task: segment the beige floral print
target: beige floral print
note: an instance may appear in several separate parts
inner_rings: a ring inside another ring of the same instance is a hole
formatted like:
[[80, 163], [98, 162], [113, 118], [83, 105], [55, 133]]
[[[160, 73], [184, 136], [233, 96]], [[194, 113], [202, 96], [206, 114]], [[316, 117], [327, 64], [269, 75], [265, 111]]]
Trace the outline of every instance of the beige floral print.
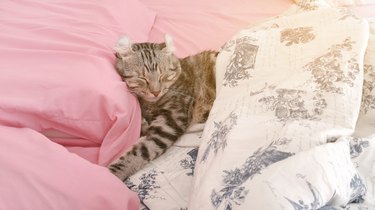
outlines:
[[354, 86], [354, 82], [358, 75], [360, 70], [356, 56], [352, 53], [352, 57], [347, 60], [344, 60], [344, 51], [351, 51], [354, 43], [350, 38], [346, 38], [341, 44], [336, 44], [329, 48], [327, 52], [321, 56], [318, 57], [311, 62], [304, 66], [305, 70], [311, 72], [313, 77], [314, 82], [317, 84], [319, 90], [327, 92], [343, 94], [343, 85]]
[[252, 43], [254, 43], [258, 41], [258, 39], [256, 39], [250, 36], [245, 36], [243, 37], [231, 40], [226, 43], [222, 47], [220, 50], [221, 51], [231, 52], [233, 47], [234, 47], [239, 43], [247, 42]]
[[343, 9], [339, 9], [341, 10], [339, 11], [342, 16], [339, 20], [345, 20], [349, 18], [354, 18], [352, 19], [360, 20], [360, 18], [359, 18], [355, 15], [354, 15], [352, 11], [347, 8], [341, 8]]
[[291, 28], [282, 30], [281, 33], [280, 41], [281, 43], [286, 42], [285, 45], [288, 46], [295, 44], [306, 43], [311, 41], [315, 39], [315, 35], [313, 32], [313, 28], [311, 27], [299, 27], [297, 28]]
[[250, 91], [250, 96], [254, 96], [262, 93], [266, 90], [273, 90], [277, 87], [274, 85], [270, 85], [266, 82], [264, 85], [264, 87], [259, 90], [255, 91]]
[[370, 110], [371, 110], [375, 109], [375, 93], [372, 93], [375, 87], [375, 70], [372, 65], [366, 65], [365, 63], [364, 68], [364, 78], [363, 91], [361, 108], [361, 112], [364, 114], [365, 114]]
[[311, 1], [298, 1], [297, 4], [303, 11], [310, 11], [315, 10], [319, 8], [318, 3], [313, 0], [309, 0]]
[[257, 54], [258, 50], [258, 46], [250, 43], [245, 39], [241, 39], [236, 41], [236, 43], [234, 51], [230, 58], [230, 61], [226, 68], [226, 71], [224, 75], [224, 86], [234, 87], [238, 85], [239, 80], [249, 79], [250, 75], [249, 70], [254, 68]]
[[[276, 117], [281, 121], [300, 120], [304, 119], [315, 120], [321, 120], [318, 116], [323, 114], [323, 111], [327, 106], [326, 100], [322, 96], [322, 95], [317, 93], [312, 97], [308, 95], [305, 91], [292, 89], [275, 89], [276, 95], [268, 96], [262, 98], [258, 100], [260, 102], [266, 105], [267, 110], [274, 111]], [[307, 107], [304, 100], [313, 100], [312, 107]]]

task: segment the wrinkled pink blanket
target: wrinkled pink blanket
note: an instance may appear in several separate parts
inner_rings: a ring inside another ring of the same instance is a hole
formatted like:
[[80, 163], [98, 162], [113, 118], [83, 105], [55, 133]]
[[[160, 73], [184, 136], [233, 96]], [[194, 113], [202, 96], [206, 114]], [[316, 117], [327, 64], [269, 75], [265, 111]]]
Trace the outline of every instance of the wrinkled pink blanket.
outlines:
[[137, 196], [128, 190], [124, 184], [114, 176], [104, 167], [133, 144], [139, 136], [140, 124], [140, 110], [136, 98], [129, 92], [113, 67], [114, 57], [112, 47], [123, 34], [128, 34], [138, 41], [146, 41], [155, 18], [155, 13], [136, 0], [110, 0], [106, 1], [94, 0], [46, 0], [40, 1], [4, 0], [0, 3], [0, 138], [1, 145], [0, 150], [0, 209], [14, 210], [33, 209], [43, 210], [59, 209], [63, 210], [72, 209], [107, 209], [137, 209], [139, 202]]
[[95, 163], [105, 165], [126, 147], [133, 143], [137, 139], [139, 130], [139, 109], [136, 99], [127, 91], [126, 86], [120, 79], [113, 67], [114, 57], [112, 47], [120, 36], [125, 33], [125, 26], [120, 25], [130, 21], [118, 21], [122, 19], [129, 20], [128, 15], [121, 15], [129, 7], [123, 5], [118, 1], [112, 0], [119, 5], [106, 6], [94, 1], [62, 1], [42, 1], [36, 2], [24, 1], [2, 1], [0, 5], [1, 11], [0, 56], [1, 60], [0, 65], [1, 74], [0, 79], [0, 124], [15, 127], [28, 127], [45, 134], [50, 139], [63, 145], [72, 151]]
[[107, 168], [95, 165], [74, 154], [69, 152], [63, 147], [50, 141], [41, 134], [31, 129], [0, 126], [0, 165], [1, 169], [0, 178], [0, 209], [9, 210], [74, 210], [133, 210], [138, 209], [139, 201], [135, 193], [129, 190], [118, 178], [108, 173]]

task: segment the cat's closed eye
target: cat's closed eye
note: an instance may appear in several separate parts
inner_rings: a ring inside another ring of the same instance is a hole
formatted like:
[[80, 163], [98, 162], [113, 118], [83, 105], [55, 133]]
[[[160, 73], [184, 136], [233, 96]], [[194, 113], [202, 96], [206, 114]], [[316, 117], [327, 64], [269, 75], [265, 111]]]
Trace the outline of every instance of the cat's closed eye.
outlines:
[[143, 77], [139, 77], [137, 78], [139, 82], [146, 84], [148, 84], [149, 83], [147, 79]]
[[132, 89], [137, 88], [139, 87], [139, 84], [136, 82], [127, 82], [127, 84], [129, 88], [134, 88]]
[[130, 79], [134, 77], [133, 75], [123, 75], [121, 76], [125, 79]]
[[144, 86], [148, 85], [148, 81], [144, 78], [139, 78], [139, 77], [137, 78], [127, 79], [126, 81], [127, 85], [131, 88], [135, 88]]

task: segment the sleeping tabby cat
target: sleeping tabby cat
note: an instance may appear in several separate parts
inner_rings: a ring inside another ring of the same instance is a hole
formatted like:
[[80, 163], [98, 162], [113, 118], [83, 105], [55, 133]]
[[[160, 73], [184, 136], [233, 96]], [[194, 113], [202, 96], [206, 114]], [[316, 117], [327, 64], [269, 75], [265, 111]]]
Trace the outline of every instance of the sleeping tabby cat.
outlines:
[[158, 157], [174, 144], [179, 137], [183, 134], [191, 124], [205, 122], [207, 118], [215, 97], [215, 62], [218, 53], [213, 51], [205, 51], [195, 55], [181, 59], [177, 58], [173, 53], [174, 49], [171, 38], [166, 34], [165, 43], [139, 43], [131, 44], [128, 38], [125, 37], [119, 40], [116, 49], [116, 68], [123, 80], [127, 83], [129, 90], [137, 96], [141, 105], [142, 114], [143, 120], [141, 132], [141, 137], [135, 145], [127, 152], [109, 166], [110, 171], [123, 181], [125, 179], [136, 172], [152, 160]]

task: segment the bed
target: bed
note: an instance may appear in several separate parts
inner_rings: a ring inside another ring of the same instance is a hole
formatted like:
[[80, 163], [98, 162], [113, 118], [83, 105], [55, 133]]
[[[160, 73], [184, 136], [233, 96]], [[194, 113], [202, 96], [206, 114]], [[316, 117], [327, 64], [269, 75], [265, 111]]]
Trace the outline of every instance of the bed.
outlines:
[[[375, 69], [375, 24], [371, 17], [375, 16], [375, 1], [293, 1], [283, 0], [247, 1], [238, 0], [226, 1], [117, 0], [101, 1], [87, 0], [9, 1], [0, 1], [0, 138], [3, 145], [0, 150], [0, 209], [14, 210], [29, 209], [114, 209], [149, 209], [153, 210], [214, 209], [375, 209], [375, 108], [374, 93]], [[173, 37], [177, 56], [182, 57], [207, 49], [221, 50], [217, 61], [217, 99], [206, 123], [193, 126], [168, 152], [122, 183], [105, 167], [133, 145], [139, 136], [140, 126], [140, 111], [138, 102], [114, 70], [113, 48], [120, 37], [126, 34], [135, 42], [161, 42], [166, 32]], [[346, 10], [354, 9], [354, 15]]]

